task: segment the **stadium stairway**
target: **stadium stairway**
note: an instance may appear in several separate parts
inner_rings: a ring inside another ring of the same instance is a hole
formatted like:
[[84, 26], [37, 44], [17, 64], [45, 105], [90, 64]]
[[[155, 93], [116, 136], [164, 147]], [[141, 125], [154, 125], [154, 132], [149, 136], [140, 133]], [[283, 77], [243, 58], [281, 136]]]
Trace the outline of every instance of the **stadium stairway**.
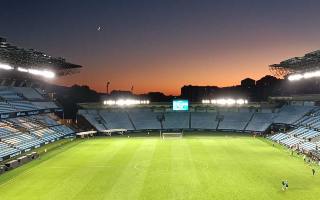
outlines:
[[[160, 128], [163, 129], [164, 128], [163, 123], [163, 121], [159, 121], [157, 118], [157, 120], [159, 123]], [[163, 114], [163, 113], [162, 112], [162, 114]]]
[[105, 120], [101, 115], [100, 110], [98, 110], [97, 113], [98, 120], [96, 121], [100, 122], [98, 121], [102, 122], [101, 125], [106, 129], [104, 130], [108, 130], [107, 122]]
[[135, 129], [133, 130], [137, 130], [137, 129], [131, 117], [127, 111], [126, 113], [127, 115], [129, 120], [132, 125], [132, 127]]
[[253, 112], [250, 118], [246, 124], [243, 130], [244, 131], [245, 131], [252, 120], [254, 116], [254, 114]]
[[189, 129], [191, 129], [191, 127], [192, 121], [190, 120], [192, 120], [191, 113], [190, 111], [189, 114]]
[[[218, 130], [218, 128], [220, 124], [221, 121], [223, 121], [223, 119], [219, 119], [216, 127], [215, 130]], [[216, 120], [216, 119], [215, 118], [215, 120]]]

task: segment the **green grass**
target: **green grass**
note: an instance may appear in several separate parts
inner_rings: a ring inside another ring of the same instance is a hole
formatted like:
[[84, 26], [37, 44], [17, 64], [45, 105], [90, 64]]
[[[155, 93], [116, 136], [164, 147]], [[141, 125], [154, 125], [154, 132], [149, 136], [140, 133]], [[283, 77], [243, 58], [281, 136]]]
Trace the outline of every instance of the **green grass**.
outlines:
[[[122, 199], [130, 200], [139, 199], [179, 199], [183, 200], [190, 199], [200, 200], [205, 199], [241, 199], [245, 200], [252, 199], [264, 199], [268, 200], [285, 199], [306, 199], [311, 200], [320, 198], [320, 174], [313, 177], [311, 173], [311, 167], [304, 163], [301, 157], [291, 156], [290, 152], [279, 146], [272, 147], [271, 143], [261, 138], [253, 138], [249, 136], [238, 136], [234, 134], [230, 136], [211, 134], [214, 136], [202, 135], [188, 135], [182, 139], [172, 139], [162, 140], [155, 136], [147, 137], [110, 137], [76, 141], [50, 151], [37, 160], [10, 172], [0, 176], [0, 200], [18, 199], [29, 200], [35, 199], [44, 200], [48, 199], [61, 200], [73, 199], [77, 200]], [[281, 189], [281, 182], [284, 178], [289, 181], [289, 190], [284, 193]]]

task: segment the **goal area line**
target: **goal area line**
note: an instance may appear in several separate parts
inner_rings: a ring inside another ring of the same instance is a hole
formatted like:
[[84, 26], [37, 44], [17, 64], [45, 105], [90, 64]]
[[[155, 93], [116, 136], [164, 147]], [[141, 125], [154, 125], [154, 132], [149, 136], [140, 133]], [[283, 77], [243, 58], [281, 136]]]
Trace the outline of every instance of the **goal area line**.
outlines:
[[160, 136], [162, 139], [171, 138], [182, 138], [183, 136], [183, 132], [160, 132]]

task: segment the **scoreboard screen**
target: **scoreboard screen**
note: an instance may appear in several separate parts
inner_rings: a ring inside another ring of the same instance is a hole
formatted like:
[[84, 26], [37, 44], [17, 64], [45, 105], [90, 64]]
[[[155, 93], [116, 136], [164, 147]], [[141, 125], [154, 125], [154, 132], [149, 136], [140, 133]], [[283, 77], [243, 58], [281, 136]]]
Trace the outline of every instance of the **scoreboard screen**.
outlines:
[[173, 110], [176, 111], [188, 111], [189, 109], [189, 104], [188, 100], [173, 100]]

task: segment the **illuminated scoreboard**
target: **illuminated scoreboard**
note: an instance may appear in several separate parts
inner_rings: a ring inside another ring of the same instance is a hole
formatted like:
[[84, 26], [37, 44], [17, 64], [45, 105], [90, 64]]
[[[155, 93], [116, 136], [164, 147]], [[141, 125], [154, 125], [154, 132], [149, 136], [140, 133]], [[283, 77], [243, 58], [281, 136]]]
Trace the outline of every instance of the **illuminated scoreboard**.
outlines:
[[188, 100], [173, 100], [173, 110], [176, 111], [188, 111], [189, 109], [189, 104]]

